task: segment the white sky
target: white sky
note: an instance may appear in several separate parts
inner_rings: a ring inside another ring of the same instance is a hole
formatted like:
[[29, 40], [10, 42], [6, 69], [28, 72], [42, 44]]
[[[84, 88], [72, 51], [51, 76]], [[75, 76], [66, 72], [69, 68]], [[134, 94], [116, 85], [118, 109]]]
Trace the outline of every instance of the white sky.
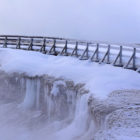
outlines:
[[0, 0], [0, 34], [9, 34], [38, 35], [55, 36], [73, 38], [91, 40], [96, 40], [118, 42], [136, 42], [136, 43], [140, 42], [140, 0]]

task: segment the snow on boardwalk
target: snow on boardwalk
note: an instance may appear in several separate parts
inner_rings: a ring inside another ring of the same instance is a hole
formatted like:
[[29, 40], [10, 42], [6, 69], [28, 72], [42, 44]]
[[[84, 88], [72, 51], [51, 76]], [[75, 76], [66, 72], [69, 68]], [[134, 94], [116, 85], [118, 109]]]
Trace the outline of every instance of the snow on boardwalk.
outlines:
[[100, 65], [97, 63], [88, 61], [81, 61], [73, 57], [54, 56], [52, 55], [45, 55], [41, 53], [37, 52], [18, 50], [11, 49], [5, 48], [0, 48], [0, 70], [3, 70], [10, 73], [13, 72], [26, 73], [33, 76], [46, 74], [57, 77], [64, 77], [64, 78], [72, 80], [77, 83], [84, 83], [86, 84], [86, 88], [97, 97], [100, 98], [106, 98], [109, 93], [115, 90], [135, 89], [139, 89], [140, 85], [140, 74], [134, 71], [120, 68], [121, 67], [114, 67], [111, 65], [106, 65], [104, 64]]
[[46, 53], [50, 55], [58, 55], [71, 56], [75, 56], [81, 60], [87, 60], [89, 59], [90, 61], [102, 63], [113, 64], [113, 66], [117, 66], [129, 69], [140, 71], [140, 48], [138, 45], [132, 44], [114, 44], [99, 42], [93, 41], [95, 42], [89, 41], [77, 40], [62, 38], [49, 37], [33, 36], [22, 36], [0, 35], [0, 47], [9, 48], [19, 49], [35, 51], [39, 51], [46, 54]]

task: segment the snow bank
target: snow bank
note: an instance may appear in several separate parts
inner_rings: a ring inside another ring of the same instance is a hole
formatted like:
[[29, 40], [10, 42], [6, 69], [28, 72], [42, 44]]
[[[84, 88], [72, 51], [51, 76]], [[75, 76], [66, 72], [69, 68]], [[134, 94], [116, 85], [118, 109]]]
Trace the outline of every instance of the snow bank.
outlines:
[[61, 77], [75, 81], [75, 83], [86, 83], [86, 87], [90, 92], [94, 94], [95, 97], [105, 99], [108, 95], [108, 94], [114, 90], [135, 89], [139, 89], [140, 85], [140, 74], [134, 71], [123, 69], [118, 67], [114, 67], [111, 65], [104, 64], [100, 64], [88, 61], [81, 61], [76, 58], [72, 57], [56, 56], [46, 55], [42, 54], [39, 52], [28, 51], [18, 50], [0, 48], [0, 69], [10, 73], [14, 72], [25, 73], [32, 76], [37, 75], [41, 75], [46, 74], [57, 77]]

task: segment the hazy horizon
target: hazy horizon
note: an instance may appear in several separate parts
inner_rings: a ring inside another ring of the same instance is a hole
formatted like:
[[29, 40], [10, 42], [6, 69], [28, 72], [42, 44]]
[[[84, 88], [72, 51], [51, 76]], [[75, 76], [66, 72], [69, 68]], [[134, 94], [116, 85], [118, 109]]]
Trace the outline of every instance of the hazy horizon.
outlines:
[[93, 40], [116, 42], [129, 43], [140, 43], [140, 38], [139, 40], [140, 32], [140, 0], [134, 0], [133, 1], [127, 0], [85, 0], [66, 0], [68, 1], [62, 0], [57, 1], [55, 0], [12, 0], [14, 1], [6, 0], [0, 0], [1, 4], [0, 5], [0, 34], [8, 34], [12, 35], [16, 34], [25, 35], [36, 35], [51, 36], [72, 38], [76, 39]]

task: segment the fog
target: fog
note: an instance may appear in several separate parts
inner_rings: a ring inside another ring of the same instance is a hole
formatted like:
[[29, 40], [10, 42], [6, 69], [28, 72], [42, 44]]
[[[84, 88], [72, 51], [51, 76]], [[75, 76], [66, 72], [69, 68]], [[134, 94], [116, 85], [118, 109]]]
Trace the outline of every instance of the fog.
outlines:
[[41, 35], [50, 36], [65, 37], [79, 39], [106, 41], [114, 42], [131, 43], [139, 43], [140, 31], [140, 0], [11, 0], [0, 0], [0, 34], [10, 34], [33, 35]]

